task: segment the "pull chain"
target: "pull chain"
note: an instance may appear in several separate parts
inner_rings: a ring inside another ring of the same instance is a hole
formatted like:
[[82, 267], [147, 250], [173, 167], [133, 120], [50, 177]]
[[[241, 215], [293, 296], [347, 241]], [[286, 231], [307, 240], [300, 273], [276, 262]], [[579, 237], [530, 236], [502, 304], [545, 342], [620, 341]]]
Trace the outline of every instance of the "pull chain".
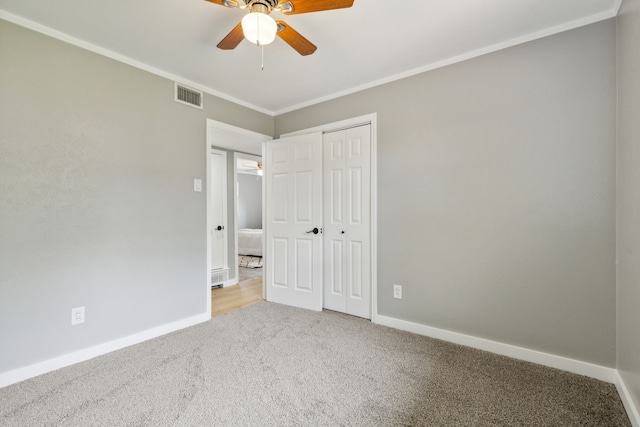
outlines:
[[[264, 45], [261, 43], [260, 36], [258, 36], [257, 44], [260, 46], [261, 50], [261, 70], [264, 71]], [[261, 20], [259, 19], [258, 18], [257, 23], [258, 35], [260, 35], [260, 24]]]

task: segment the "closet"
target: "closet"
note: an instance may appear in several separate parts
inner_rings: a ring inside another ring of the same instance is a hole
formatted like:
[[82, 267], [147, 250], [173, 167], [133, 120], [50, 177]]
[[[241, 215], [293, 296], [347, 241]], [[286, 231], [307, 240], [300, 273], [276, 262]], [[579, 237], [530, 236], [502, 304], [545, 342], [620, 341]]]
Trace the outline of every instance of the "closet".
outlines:
[[358, 127], [323, 134], [323, 304], [324, 308], [366, 318], [371, 318], [371, 153], [371, 135], [370, 124]]

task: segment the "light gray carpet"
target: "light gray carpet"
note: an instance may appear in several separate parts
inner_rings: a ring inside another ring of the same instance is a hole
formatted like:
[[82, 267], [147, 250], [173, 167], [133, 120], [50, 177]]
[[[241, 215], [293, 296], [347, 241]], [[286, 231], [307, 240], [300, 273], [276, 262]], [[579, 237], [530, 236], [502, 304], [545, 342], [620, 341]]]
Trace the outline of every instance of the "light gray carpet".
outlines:
[[318, 313], [265, 302], [212, 319], [208, 322], [17, 384], [0, 390], [0, 426], [64, 425], [75, 426], [263, 426], [565, 426], [630, 426], [614, 385], [556, 370], [375, 325], [361, 319], [332, 312]]

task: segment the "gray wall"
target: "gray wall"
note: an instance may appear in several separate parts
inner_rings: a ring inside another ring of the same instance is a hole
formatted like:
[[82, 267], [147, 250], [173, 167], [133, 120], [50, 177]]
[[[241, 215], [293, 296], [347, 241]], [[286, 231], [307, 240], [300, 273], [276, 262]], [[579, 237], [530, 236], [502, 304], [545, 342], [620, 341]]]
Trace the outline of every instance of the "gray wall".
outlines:
[[262, 229], [262, 177], [256, 175], [246, 174], [238, 174], [239, 195], [238, 202], [238, 228]]
[[[518, 46], [275, 117], [277, 135], [374, 112], [378, 113], [378, 308], [380, 314], [611, 367], [615, 366], [616, 307], [615, 302], [615, 102], [616, 32], [614, 19]], [[392, 299], [392, 284], [404, 285], [403, 300]]]
[[[206, 312], [206, 247], [205, 192], [193, 193], [193, 178], [205, 179], [205, 147], [206, 117], [272, 136], [274, 118], [207, 95], [203, 111], [173, 102], [173, 82], [0, 20], [0, 245], [0, 373], [171, 322]], [[70, 327], [71, 307], [86, 306], [86, 324]]]
[[[0, 314], [1, 372], [205, 312], [205, 193], [192, 192], [193, 178], [205, 179], [205, 121], [206, 117], [265, 134], [280, 134], [369, 113], [378, 112], [379, 313], [385, 315], [615, 367], [614, 187], [615, 183], [615, 24], [612, 20], [560, 34], [283, 115], [273, 118], [207, 95], [203, 111], [174, 103], [172, 82], [0, 20]], [[619, 28], [621, 92], [619, 138], [620, 169], [618, 367], [638, 398], [638, 316], [630, 305], [638, 299], [638, 212], [633, 183], [638, 182], [638, 126], [631, 117], [638, 114], [637, 50], [630, 45], [638, 40], [638, 0], [625, 0]], [[87, 324], [70, 327], [70, 308], [87, 306]], [[391, 284], [404, 284], [404, 300], [392, 299]]]
[[624, 0], [617, 24], [618, 34], [618, 195], [617, 250], [618, 272], [618, 369], [634, 400], [636, 408], [640, 408], [640, 225], [640, 143], [640, 56], [640, 0]]

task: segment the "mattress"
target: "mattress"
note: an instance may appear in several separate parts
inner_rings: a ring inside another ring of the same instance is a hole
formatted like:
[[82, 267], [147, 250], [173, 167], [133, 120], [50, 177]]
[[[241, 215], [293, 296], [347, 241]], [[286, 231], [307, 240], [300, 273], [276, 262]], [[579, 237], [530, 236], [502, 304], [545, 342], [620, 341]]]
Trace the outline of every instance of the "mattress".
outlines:
[[238, 254], [243, 255], [262, 256], [262, 241], [263, 229], [240, 229], [238, 232]]

